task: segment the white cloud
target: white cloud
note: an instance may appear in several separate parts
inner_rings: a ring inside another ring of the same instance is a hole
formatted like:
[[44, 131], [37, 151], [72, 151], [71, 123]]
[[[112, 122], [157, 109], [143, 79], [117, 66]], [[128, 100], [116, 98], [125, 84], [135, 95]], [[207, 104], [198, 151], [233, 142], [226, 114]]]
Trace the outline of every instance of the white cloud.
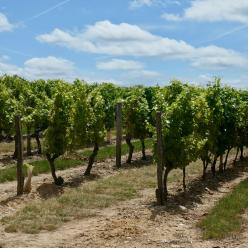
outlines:
[[162, 75], [158, 72], [149, 70], [142, 70], [138, 71], [137, 70], [129, 72], [129, 77], [134, 78], [152, 79], [156, 78]]
[[10, 74], [12, 75], [16, 74], [20, 75], [22, 73], [22, 69], [15, 65], [8, 63], [4, 62], [6, 61], [1, 61], [0, 59], [0, 74]]
[[159, 57], [165, 59], [176, 59], [187, 60], [194, 66], [200, 67], [221, 68], [230, 66], [245, 67], [247, 68], [248, 64], [248, 58], [237, 52], [227, 49], [215, 46], [209, 46], [197, 48], [181, 40], [170, 39], [166, 37], [155, 35], [137, 26], [126, 23], [114, 24], [108, 21], [95, 22], [95, 25], [87, 26], [85, 30], [75, 33], [66, 32], [60, 29], [56, 29], [50, 33], [44, 34], [37, 36], [37, 39], [41, 42], [56, 44], [60, 46], [69, 48], [77, 51], [114, 56], [152, 57]]
[[69, 48], [79, 51], [92, 53], [113, 55], [148, 56], [158, 56], [163, 57], [174, 56], [181, 56], [184, 54], [189, 54], [193, 49], [192, 47], [184, 42], [166, 38], [154, 35], [147, 31], [146, 31], [135, 25], [131, 25], [127, 23], [113, 24], [108, 21], [100, 21], [102, 22], [97, 22], [92, 26], [88, 26], [84, 31], [76, 33], [65, 32], [59, 29], [56, 29], [50, 33], [41, 35], [36, 38], [41, 42], [52, 43]]
[[201, 21], [207, 21], [211, 22], [218, 21], [231, 21], [244, 23], [248, 23], [248, 0], [224, 0], [226, 1], [220, 0], [192, 0], [190, 7], [186, 8], [181, 16], [166, 13], [162, 15], [162, 17], [171, 21], [181, 19], [185, 19]]
[[183, 18], [178, 15], [167, 13], [163, 13], [161, 17], [164, 19], [171, 21], [181, 21], [182, 19]]
[[122, 80], [123, 78], [130, 82], [130, 81], [135, 80], [136, 82], [143, 83], [147, 83], [147, 80], [154, 80], [161, 76], [158, 72], [145, 69], [143, 64], [139, 62], [131, 60], [112, 59], [112, 60], [104, 62], [101, 62], [97, 63], [96, 67], [101, 70], [111, 70], [126, 71], [124, 72], [126, 73], [121, 75]]
[[136, 70], [143, 69], [143, 67], [144, 67], [142, 63], [136, 61], [130, 60], [112, 59], [112, 60], [105, 62], [101, 62], [97, 63], [97, 68], [101, 70]]
[[161, 7], [159, 6], [165, 7], [169, 5], [181, 5], [180, 1], [176, 0], [131, 0], [129, 4], [129, 8], [132, 10], [146, 6], [147, 7], [156, 6]]
[[[217, 76], [217, 77], [221, 79], [221, 83], [222, 85], [226, 85], [237, 88], [242, 89], [247, 89], [248, 87], [248, 76], [246, 75], [242, 75], [238, 80], [236, 76], [232, 77], [221, 75]], [[208, 74], [202, 74], [197, 77], [199, 78], [194, 79], [195, 83], [195, 84], [203, 86], [205, 86], [211, 82], [214, 82], [216, 77], [216, 76], [215, 76]], [[194, 80], [190, 80], [191, 82]]]
[[9, 22], [6, 16], [2, 13], [0, 13], [0, 32], [11, 31], [14, 27], [14, 25]]
[[227, 79], [223, 77], [223, 81], [222, 79], [223, 84], [230, 85], [233, 87], [241, 89], [246, 89], [247, 91], [248, 87], [248, 76], [238, 79], [236, 78], [233, 78]]
[[130, 10], [131, 9], [134, 9], [139, 8], [145, 6], [152, 6], [156, 0], [132, 0], [129, 5]]
[[150, 70], [143, 69], [141, 70], [132, 70], [127, 72], [129, 73], [120, 73], [118, 83], [119, 83], [124, 86], [137, 85], [143, 84], [144, 85], [155, 85], [159, 82], [165, 82], [164, 75], [163, 75], [158, 72]]
[[218, 69], [222, 69], [233, 66], [247, 68], [248, 64], [248, 59], [235, 51], [222, 48], [215, 46], [208, 46], [206, 47], [198, 48], [192, 58], [192, 65], [196, 67], [209, 68]]
[[29, 79], [37, 79], [41, 78], [46, 79], [55, 79], [60, 78], [68, 80], [74, 79], [77, 75], [76, 74], [76, 68], [72, 62], [65, 59], [50, 56], [42, 58], [33, 58], [25, 61], [23, 66], [19, 67], [15, 65], [0, 60], [0, 74], [6, 74], [17, 75], [22, 76]]
[[27, 60], [24, 64], [24, 74], [28, 76], [29, 74], [33, 78], [67, 78], [73, 76], [75, 68], [73, 63], [72, 62], [65, 59], [48, 56], [49, 57], [41, 58], [34, 58]]
[[22, 73], [22, 69], [17, 66], [12, 64], [8, 62], [9, 58], [9, 57], [5, 55], [1, 55], [0, 58], [0, 74], [20, 74]]

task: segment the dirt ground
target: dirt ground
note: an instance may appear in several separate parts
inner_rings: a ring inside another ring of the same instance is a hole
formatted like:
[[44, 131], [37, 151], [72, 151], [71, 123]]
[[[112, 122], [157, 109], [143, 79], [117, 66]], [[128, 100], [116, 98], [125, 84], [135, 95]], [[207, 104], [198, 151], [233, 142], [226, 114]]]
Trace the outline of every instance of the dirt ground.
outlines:
[[[67, 189], [74, 188], [89, 181], [95, 180], [117, 174], [120, 171], [115, 169], [115, 159], [107, 159], [104, 161], [96, 162], [93, 167], [90, 177], [84, 177], [83, 174], [86, 168], [86, 164], [82, 161], [83, 165], [78, 167], [60, 171], [57, 171], [57, 176], [63, 176], [65, 182], [62, 188], [53, 184], [53, 180], [50, 173], [46, 174], [41, 174], [37, 176], [32, 176], [32, 189], [31, 193], [22, 196], [16, 197], [16, 181], [12, 182], [8, 182], [0, 184], [0, 218], [12, 214], [27, 204], [34, 200], [41, 199], [45, 199], [57, 196], [64, 193]], [[141, 153], [133, 153], [133, 160], [131, 165], [125, 163], [127, 156], [122, 156], [122, 161], [123, 169], [133, 168], [133, 167], [152, 163], [152, 152], [148, 150], [147, 152], [147, 161], [141, 160]], [[28, 159], [38, 160], [33, 157]], [[25, 160], [26, 163], [29, 160]]]
[[[229, 192], [242, 180], [248, 177], [247, 161], [240, 164], [238, 168], [227, 172], [225, 176], [220, 176], [219, 179], [212, 179], [210, 175], [207, 181], [203, 182], [198, 175], [188, 176], [188, 188], [186, 194], [181, 191], [181, 183], [176, 182], [169, 184], [169, 190], [170, 194], [167, 205], [162, 207], [156, 206], [154, 196], [154, 189], [144, 190], [139, 198], [123, 202], [115, 206], [98, 211], [97, 216], [80, 220], [73, 221], [66, 223], [58, 229], [52, 232], [44, 231], [38, 234], [8, 233], [4, 232], [4, 227], [0, 225], [0, 246], [8, 248], [12, 247], [23, 248], [35, 247], [39, 248], [44, 247], [64, 248], [81, 247], [93, 248], [98, 247], [111, 247], [138, 248], [149, 247], [194, 248], [235, 247], [243, 248], [248, 247], [248, 228], [245, 227], [241, 234], [233, 235], [226, 239], [221, 241], [203, 241], [200, 230], [196, 227], [196, 223], [214, 206], [215, 202]], [[32, 193], [19, 198], [14, 197], [16, 184], [13, 182], [1, 184], [0, 191], [0, 217], [12, 214], [18, 209], [22, 207], [33, 199], [40, 198], [45, 198], [63, 193], [55, 186], [51, 182], [50, 175], [42, 175], [34, 178]], [[102, 177], [108, 176], [119, 172], [113, 170], [114, 160], [110, 160], [99, 163], [94, 167], [93, 174]], [[66, 177], [68, 187], [74, 183], [82, 183], [82, 178], [74, 179], [79, 172], [83, 172], [81, 167], [61, 172], [59, 174]], [[140, 154], [135, 154], [135, 158], [139, 158]], [[42, 186], [47, 190], [42, 191]], [[248, 220], [248, 215], [243, 216]]]

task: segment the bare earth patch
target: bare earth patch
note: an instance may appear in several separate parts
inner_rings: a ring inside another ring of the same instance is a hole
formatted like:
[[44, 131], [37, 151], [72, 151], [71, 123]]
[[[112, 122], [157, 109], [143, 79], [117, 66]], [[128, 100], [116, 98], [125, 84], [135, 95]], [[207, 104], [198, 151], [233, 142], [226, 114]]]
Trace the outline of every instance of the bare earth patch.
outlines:
[[[32, 176], [32, 189], [31, 193], [16, 197], [16, 181], [10, 182], [2, 183], [0, 189], [0, 218], [12, 214], [21, 208], [29, 203], [34, 200], [45, 199], [52, 197], [58, 196], [68, 189], [77, 187], [86, 182], [110, 176], [119, 173], [119, 171], [115, 169], [115, 159], [107, 159], [104, 161], [96, 162], [92, 170], [92, 175], [88, 177], [84, 177], [83, 174], [85, 170], [85, 164], [81, 166], [57, 172], [57, 175], [61, 176], [65, 179], [65, 183], [64, 187], [57, 186], [53, 184], [53, 180], [50, 173], [48, 174], [43, 174], [36, 176]], [[138, 166], [151, 163], [151, 151], [148, 151], [147, 154], [149, 159], [146, 161], [140, 161], [141, 153], [134, 153], [133, 157], [133, 161], [132, 165], [125, 164], [126, 156], [123, 156], [122, 159], [123, 167], [127, 169], [130, 167]]]
[[[188, 179], [188, 189], [186, 193], [181, 192], [182, 185], [180, 180], [169, 183], [169, 189], [170, 195], [167, 206], [161, 207], [156, 206], [154, 196], [154, 189], [147, 189], [142, 191], [139, 198], [123, 202], [115, 206], [97, 211], [97, 216], [65, 223], [62, 227], [52, 232], [44, 231], [38, 234], [33, 235], [20, 233], [8, 233], [4, 232], [4, 227], [0, 225], [0, 244], [3, 243], [3, 247], [31, 247], [35, 247], [39, 248], [44, 247], [64, 248], [75, 247], [112, 247], [135, 247], [139, 248], [148, 247], [171, 247], [177, 248], [181, 247], [190, 248], [237, 247], [244, 248], [248, 246], [248, 230], [244, 225], [244, 231], [236, 237], [232, 235], [227, 239], [220, 241], [213, 240], [209, 241], [202, 240], [201, 230], [196, 227], [196, 223], [213, 207], [216, 202], [235, 187], [242, 180], [248, 177], [248, 168], [246, 168], [246, 162], [238, 168], [229, 172], [224, 176], [220, 176], [219, 180], [210, 178], [206, 182], [202, 182], [199, 178], [199, 172], [189, 174]], [[41, 186], [45, 183], [51, 184], [50, 175], [45, 175], [35, 178], [34, 188], [31, 194], [22, 198], [13, 200], [8, 198], [9, 202], [1, 202], [1, 216], [12, 213], [29, 202], [33, 198], [42, 197], [46, 198], [51, 196], [41, 196], [36, 189], [41, 190]], [[111, 169], [113, 165], [113, 160], [110, 160], [96, 166], [94, 173], [101, 177], [112, 175], [119, 172]], [[66, 173], [69, 184], [74, 183], [74, 177], [81, 171], [81, 167], [60, 173]], [[4, 189], [10, 191], [6, 193], [8, 197], [12, 195], [11, 187], [14, 188], [14, 184], [6, 183], [1, 187], [0, 192], [2, 200], [7, 199], [3, 195]], [[58, 192], [59, 195], [64, 192]], [[245, 218], [248, 219], [246, 213]]]

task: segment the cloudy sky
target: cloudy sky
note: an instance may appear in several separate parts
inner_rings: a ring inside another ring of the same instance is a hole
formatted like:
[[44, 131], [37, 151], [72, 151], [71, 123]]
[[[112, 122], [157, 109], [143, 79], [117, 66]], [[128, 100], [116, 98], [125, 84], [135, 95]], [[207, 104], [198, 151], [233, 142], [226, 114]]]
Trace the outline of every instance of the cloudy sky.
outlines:
[[110, 81], [125, 85], [139, 84], [152, 85], [158, 83], [162, 85], [173, 79], [203, 84], [209, 81], [215, 76], [223, 78], [223, 82], [239, 88], [248, 88], [248, 0], [119, 0], [45, 0], [41, 1], [21, 0], [0, 0], [0, 74], [18, 74], [29, 79], [46, 78], [62, 78], [71, 82], [74, 78], [80, 78], [89, 81]]

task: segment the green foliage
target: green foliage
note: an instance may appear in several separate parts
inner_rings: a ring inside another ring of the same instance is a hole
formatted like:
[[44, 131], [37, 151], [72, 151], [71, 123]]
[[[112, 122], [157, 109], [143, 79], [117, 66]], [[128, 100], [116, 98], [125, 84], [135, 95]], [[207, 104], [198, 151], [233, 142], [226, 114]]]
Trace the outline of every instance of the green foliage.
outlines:
[[240, 102], [236, 115], [236, 121], [237, 135], [236, 139], [238, 147], [239, 146], [248, 146], [248, 91], [239, 91], [240, 98]]
[[16, 102], [13, 98], [11, 94], [11, 90], [8, 88], [0, 81], [0, 136], [2, 133], [7, 134], [11, 134], [13, 126], [14, 114], [16, 107], [17, 103]]
[[224, 97], [224, 93], [222, 88], [220, 84], [220, 80], [216, 80], [215, 83], [214, 83], [207, 88], [206, 99], [211, 112], [210, 113], [209, 124], [210, 122], [209, 129], [209, 141], [208, 139], [209, 144], [209, 148], [213, 155], [222, 155], [225, 149], [224, 144], [224, 138], [223, 134], [224, 130], [224, 103], [222, 100]]
[[61, 84], [55, 97], [49, 118], [49, 125], [44, 135], [44, 144], [45, 154], [49, 154], [56, 157], [63, 155], [68, 148], [69, 144], [69, 130], [71, 123], [71, 119], [70, 117], [72, 104], [72, 100], [71, 96], [66, 93], [67, 89]]
[[22, 114], [23, 129], [37, 133], [41, 130], [44, 135], [44, 152], [55, 158], [63, 155], [66, 151], [85, 147], [94, 144], [101, 144], [105, 136], [105, 131], [114, 128], [115, 106], [118, 101], [123, 102], [123, 119], [125, 134], [131, 138], [145, 139], [153, 132], [155, 135], [155, 111], [161, 111], [163, 115], [163, 130], [165, 162], [165, 167], [176, 168], [184, 168], [190, 162], [200, 158], [204, 161], [211, 162], [210, 157], [217, 157], [234, 147], [248, 146], [248, 92], [221, 86], [219, 78], [205, 88], [192, 86], [184, 84], [177, 80], [173, 80], [169, 86], [163, 87], [145, 87], [141, 86], [129, 87], [118, 87], [110, 83], [96, 84], [88, 84], [83, 81], [75, 80], [73, 84], [69, 84], [60, 80], [40, 80], [29, 82], [21, 77], [3, 75], [0, 79], [0, 136], [14, 135], [14, 114]]
[[[202, 135], [201, 131], [207, 117], [205, 111], [199, 112], [197, 111], [202, 107], [202, 103], [206, 105], [203, 98], [198, 96], [197, 90], [186, 85], [179, 87], [169, 87], [167, 93], [169, 95], [173, 96], [173, 101], [169, 101], [167, 106], [165, 105], [162, 123], [163, 141], [165, 158], [164, 156], [165, 166], [170, 169], [183, 168], [191, 162], [197, 160], [206, 142], [204, 135]], [[180, 94], [177, 92], [180, 87]]]
[[42, 80], [39, 80], [32, 83], [31, 82], [31, 87], [34, 97], [35, 95], [33, 110], [31, 116], [32, 121], [33, 119], [33, 126], [34, 130], [40, 131], [44, 131], [48, 126], [48, 122], [49, 112], [52, 106], [52, 101], [51, 97], [50, 86], [46, 81]]
[[215, 79], [217, 80], [207, 88], [206, 93], [206, 98], [210, 110], [209, 123], [207, 130], [208, 134], [208, 147], [210, 151], [213, 155], [218, 156], [224, 154], [227, 149], [231, 149], [237, 145], [239, 138], [237, 131], [239, 124], [239, 118], [240, 99], [238, 91], [234, 90], [233, 88], [227, 87], [221, 87], [219, 79]]
[[81, 82], [77, 81], [75, 83], [74, 81], [73, 94], [73, 103], [71, 113], [72, 124], [70, 130], [70, 149], [81, 148], [79, 147], [84, 147], [87, 142], [87, 127], [90, 116], [90, 107], [87, 101], [87, 85]]
[[98, 89], [99, 88], [95, 88], [94, 90], [90, 92], [87, 98], [87, 103], [89, 106], [89, 111], [87, 127], [87, 142], [91, 144], [93, 143], [97, 143], [99, 144], [104, 139], [105, 135], [105, 126], [104, 122], [105, 118], [105, 111], [104, 113], [105, 108], [104, 104], [104, 100], [101, 94]]
[[132, 88], [134, 89], [130, 90], [123, 104], [124, 128], [125, 126], [127, 136], [131, 137], [132, 138], [136, 138], [143, 139], [148, 136], [148, 135], [149, 113], [150, 115], [148, 103], [145, 96], [145, 92], [143, 88]]
[[120, 88], [110, 83], [104, 83], [100, 85], [99, 84], [98, 89], [104, 101], [104, 116], [105, 114], [104, 121], [105, 127], [108, 131], [114, 128], [115, 114], [115, 108], [117, 101], [117, 100], [120, 96]]

